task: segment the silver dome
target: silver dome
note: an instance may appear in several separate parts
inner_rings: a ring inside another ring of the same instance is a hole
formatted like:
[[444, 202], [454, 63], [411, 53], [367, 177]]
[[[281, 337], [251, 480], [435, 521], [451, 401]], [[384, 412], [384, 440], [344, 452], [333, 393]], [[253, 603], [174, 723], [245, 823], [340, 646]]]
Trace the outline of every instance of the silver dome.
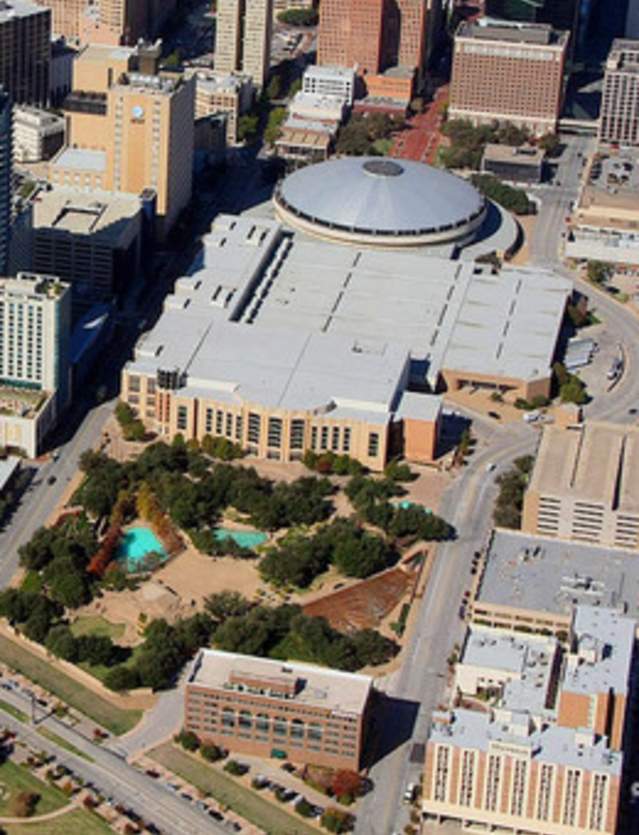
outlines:
[[403, 238], [434, 236], [452, 239], [467, 231], [486, 212], [484, 199], [471, 184], [454, 175], [421, 163], [377, 157], [347, 157], [305, 167], [286, 177], [280, 185], [275, 196], [276, 206], [288, 216], [299, 219], [306, 226], [318, 226], [318, 234], [330, 235], [331, 230], [361, 238], [381, 236]]

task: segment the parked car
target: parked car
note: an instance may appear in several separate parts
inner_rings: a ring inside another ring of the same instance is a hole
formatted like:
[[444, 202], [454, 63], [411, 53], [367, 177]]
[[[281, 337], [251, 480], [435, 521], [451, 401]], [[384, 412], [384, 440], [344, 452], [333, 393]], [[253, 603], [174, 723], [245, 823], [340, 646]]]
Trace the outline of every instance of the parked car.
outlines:
[[417, 788], [416, 784], [412, 782], [409, 782], [404, 792], [403, 797], [404, 802], [408, 803], [412, 803], [415, 799]]

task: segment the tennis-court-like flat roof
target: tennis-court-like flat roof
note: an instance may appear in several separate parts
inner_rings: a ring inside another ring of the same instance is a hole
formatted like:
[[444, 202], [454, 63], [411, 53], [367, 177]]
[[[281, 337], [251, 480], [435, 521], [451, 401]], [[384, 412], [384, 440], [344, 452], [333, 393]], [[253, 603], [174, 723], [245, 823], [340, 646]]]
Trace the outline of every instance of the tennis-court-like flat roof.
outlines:
[[523, 534], [518, 532], [494, 531], [477, 599], [477, 603], [498, 605], [559, 615], [570, 615], [575, 605], [589, 605], [613, 608], [635, 619], [639, 619], [639, 559], [636, 552], [602, 547]]
[[333, 401], [336, 408], [382, 414], [395, 408], [409, 378], [435, 386], [442, 368], [528, 380], [548, 376], [571, 283], [546, 271], [506, 269], [495, 275], [487, 266], [429, 256], [425, 252], [372, 250], [308, 240], [284, 234], [281, 225], [268, 219], [222, 215], [216, 221], [186, 277], [177, 281], [174, 294], [166, 298], [163, 316], [139, 345], [128, 371], [153, 374], [158, 367], [187, 373], [187, 387], [201, 391], [226, 391], [246, 401], [294, 409], [314, 408]]

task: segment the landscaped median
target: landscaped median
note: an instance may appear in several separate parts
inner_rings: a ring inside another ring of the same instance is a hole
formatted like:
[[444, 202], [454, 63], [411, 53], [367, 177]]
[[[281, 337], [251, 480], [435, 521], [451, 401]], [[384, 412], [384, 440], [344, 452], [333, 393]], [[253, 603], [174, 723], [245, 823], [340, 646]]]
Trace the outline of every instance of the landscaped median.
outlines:
[[290, 814], [283, 808], [275, 806], [262, 798], [255, 792], [203, 762], [199, 762], [195, 757], [180, 750], [171, 743], [167, 743], [150, 751], [148, 756], [202, 792], [211, 795], [221, 804], [226, 806], [270, 835], [317, 835], [318, 829], [297, 816]]
[[0, 657], [3, 662], [52, 694], [71, 707], [77, 710], [114, 734], [121, 735], [132, 729], [141, 718], [142, 711], [120, 708], [62, 671], [59, 664], [53, 665], [38, 657], [28, 649], [17, 642], [0, 634]]

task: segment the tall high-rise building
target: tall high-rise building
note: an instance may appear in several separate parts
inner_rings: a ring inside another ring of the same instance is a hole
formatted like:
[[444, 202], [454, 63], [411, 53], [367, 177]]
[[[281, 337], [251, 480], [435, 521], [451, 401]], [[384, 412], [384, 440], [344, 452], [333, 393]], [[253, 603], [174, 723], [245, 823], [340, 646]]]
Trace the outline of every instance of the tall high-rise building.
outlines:
[[0, 89], [0, 275], [6, 275], [9, 252], [9, 247], [11, 212], [11, 181], [12, 159], [12, 110], [10, 96]]
[[49, 79], [51, 55], [51, 12], [27, 0], [0, 0], [0, 83], [16, 103], [46, 105], [49, 98]]
[[324, 0], [320, 8], [320, 21], [318, 45], [318, 64], [334, 66], [354, 67], [360, 75], [377, 74], [383, 69], [384, 57], [384, 15], [387, 4], [386, 0]]
[[217, 13], [215, 57], [215, 69], [220, 72], [229, 73], [238, 72], [251, 76], [256, 87], [261, 88], [264, 84], [269, 72], [273, 11], [273, 0], [218, 0]]
[[175, 10], [176, 0], [100, 0], [99, 4], [91, 0], [37, 0], [38, 4], [51, 8], [53, 16], [53, 31], [58, 35], [62, 35], [70, 41], [78, 44], [97, 43], [112, 45], [134, 45], [138, 39], [152, 37], [158, 33], [168, 18]]
[[476, 123], [509, 122], [539, 134], [555, 131], [563, 101], [564, 85], [564, 71], [569, 41], [569, 32], [555, 30], [548, 24], [537, 24], [462, 22], [455, 35], [449, 113], [452, 118], [468, 119]]
[[510, 21], [548, 23], [557, 28], [568, 29], [573, 29], [578, 17], [581, 0], [485, 0], [485, 13], [492, 17], [500, 17]]
[[332, 65], [355, 68], [360, 75], [376, 75], [394, 67], [417, 71], [418, 87], [421, 82], [436, 36], [436, 29], [441, 17], [442, 0], [323, 0], [320, 10], [320, 21], [318, 51], [318, 63], [325, 66]]
[[603, 92], [600, 111], [599, 142], [638, 146], [639, 142], [639, 40], [616, 39], [613, 44], [606, 63]]
[[58, 278], [39, 274], [19, 273], [17, 277], [0, 280], [0, 382], [5, 386], [57, 393], [59, 405], [65, 406], [69, 395], [69, 348], [71, 321], [71, 296], [68, 285], [62, 282]]
[[69, 153], [62, 153], [53, 163], [56, 183], [72, 185], [82, 183], [106, 190], [140, 194], [146, 189], [153, 189], [157, 195], [158, 232], [161, 238], [168, 233], [191, 199], [194, 135], [195, 79], [167, 78], [135, 71], [130, 68], [144, 65], [146, 48], [127, 49], [93, 45], [85, 49], [77, 60], [74, 70], [74, 90], [65, 101], [68, 126]]

